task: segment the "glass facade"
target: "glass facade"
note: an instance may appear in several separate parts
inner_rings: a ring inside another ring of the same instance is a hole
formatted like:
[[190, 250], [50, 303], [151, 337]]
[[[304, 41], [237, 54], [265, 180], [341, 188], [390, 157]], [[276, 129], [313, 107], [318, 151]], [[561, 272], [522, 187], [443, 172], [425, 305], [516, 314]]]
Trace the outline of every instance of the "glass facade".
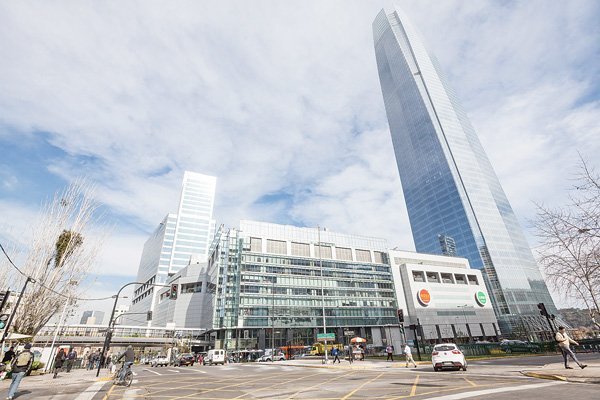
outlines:
[[[494, 171], [469, 120], [443, 75], [434, 57], [428, 53], [417, 32], [403, 14], [397, 10], [389, 14], [382, 10], [373, 23], [374, 43], [380, 81], [398, 167], [417, 252], [436, 254], [448, 254], [449, 246], [455, 255], [467, 258], [471, 266], [482, 270], [503, 332], [509, 333], [525, 322], [532, 324], [532, 329], [543, 329], [546, 323], [539, 318], [536, 304], [543, 301], [554, 314], [556, 309], [519, 224]], [[442, 242], [439, 238], [452, 238], [451, 247], [446, 239]]]
[[[329, 236], [319, 244], [316, 229], [284, 226], [278, 231], [275, 224], [264, 224], [253, 230], [260, 223], [251, 222], [237, 229], [222, 230], [217, 233], [209, 263], [209, 269], [215, 270], [217, 287], [213, 324], [214, 329], [248, 329], [251, 335], [269, 328], [289, 333], [290, 337], [306, 335], [311, 339], [302, 342], [310, 344], [314, 342], [314, 331], [323, 327], [323, 305], [328, 332], [337, 332], [340, 328], [397, 325], [395, 292], [384, 241], [378, 240], [381, 247], [356, 249], [347, 247], [350, 235], [340, 235], [327, 232]], [[370, 254], [375, 261], [361, 261], [356, 258], [339, 260], [335, 257], [336, 244], [331, 238], [345, 236], [342, 253], [345, 259], [349, 253]], [[257, 251], [261, 243], [265, 243], [266, 251]], [[322, 267], [318, 257], [320, 248], [322, 252]], [[304, 243], [297, 240], [306, 233]], [[355, 237], [362, 244], [366, 238]]]

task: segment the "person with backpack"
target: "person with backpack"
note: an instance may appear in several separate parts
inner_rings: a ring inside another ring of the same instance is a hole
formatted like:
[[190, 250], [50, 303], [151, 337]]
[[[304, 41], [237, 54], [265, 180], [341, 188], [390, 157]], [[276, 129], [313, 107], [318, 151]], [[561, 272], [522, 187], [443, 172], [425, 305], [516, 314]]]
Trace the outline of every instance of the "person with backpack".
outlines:
[[387, 359], [386, 361], [390, 361], [390, 358], [392, 362], [394, 361], [393, 358], [393, 346], [389, 345], [386, 347]]
[[66, 357], [65, 351], [62, 347], [55, 357], [54, 362], [54, 373], [53, 378], [55, 379], [58, 375], [59, 370], [62, 370], [62, 367]]
[[30, 350], [32, 345], [28, 343], [24, 345], [24, 350], [17, 354], [14, 358], [11, 365], [12, 382], [11, 382], [8, 393], [7, 400], [12, 400], [16, 393], [21, 381], [30, 369], [32, 365], [34, 358], [33, 354]]
[[341, 363], [339, 357], [339, 349], [335, 347], [334, 347], [331, 352], [334, 357], [333, 361], [333, 365], [336, 361], [339, 363]]

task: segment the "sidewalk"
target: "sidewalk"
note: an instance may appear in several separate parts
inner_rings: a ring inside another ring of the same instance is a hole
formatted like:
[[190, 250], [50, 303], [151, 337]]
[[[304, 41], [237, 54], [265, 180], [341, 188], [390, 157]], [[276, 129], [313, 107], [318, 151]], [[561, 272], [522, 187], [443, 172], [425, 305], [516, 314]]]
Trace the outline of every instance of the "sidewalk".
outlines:
[[524, 375], [544, 379], [558, 380], [583, 383], [593, 383], [600, 384], [600, 363], [596, 362], [588, 362], [586, 368], [584, 369], [579, 368], [575, 363], [571, 362], [570, 365], [574, 369], [565, 369], [563, 363], [556, 363], [548, 364], [543, 367], [528, 369], [520, 371]]
[[[37, 399], [63, 395], [67, 398], [73, 399], [76, 398], [75, 392], [80, 393], [86, 388], [99, 381], [103, 384], [111, 378], [108, 369], [102, 369], [98, 378], [96, 375], [96, 370], [89, 371], [84, 369], [75, 369], [68, 373], [65, 371], [59, 373], [57, 378], [53, 380], [53, 374], [49, 373], [25, 377], [21, 382], [19, 389], [20, 394], [16, 399]], [[0, 399], [5, 397], [12, 379], [5, 379], [0, 382]]]

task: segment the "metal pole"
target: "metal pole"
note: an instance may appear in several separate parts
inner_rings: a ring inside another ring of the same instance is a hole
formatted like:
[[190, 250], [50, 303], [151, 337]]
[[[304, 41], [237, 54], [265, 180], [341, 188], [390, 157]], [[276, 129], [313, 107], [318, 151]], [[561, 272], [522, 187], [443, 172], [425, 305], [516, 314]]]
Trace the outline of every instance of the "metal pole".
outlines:
[[[325, 299], [324, 295], [323, 276], [322, 256], [321, 251], [321, 243], [320, 230], [320, 226], [318, 226], [318, 238], [319, 260], [320, 269], [321, 285], [322, 311], [323, 325], [323, 333], [325, 334], [327, 333], [325, 309]], [[324, 363], [327, 364], [328, 362], [328, 356], [327, 341], [325, 338], [324, 343], [325, 352], [324, 357], [325, 355]]]
[[275, 332], [274, 328], [275, 324], [275, 293], [274, 291], [275, 287], [275, 283], [274, 278], [273, 276], [272, 283], [272, 302], [271, 323], [272, 330], [271, 335], [271, 362], [274, 362], [275, 354], [274, 355], [275, 339]]
[[5, 328], [0, 345], [0, 353], [3, 353], [4, 346], [5, 340], [8, 334], [9, 329], [12, 323], [13, 319], [15, 315], [24, 293], [29, 282], [35, 283], [34, 279], [30, 277], [27, 277], [16, 303], [12, 311], [5, 327]]
[[67, 308], [70, 301], [70, 296], [65, 303], [55, 331], [51, 345], [50, 350], [48, 361], [44, 369], [47, 372], [53, 363], [52, 364], [54, 348], [63, 320]]

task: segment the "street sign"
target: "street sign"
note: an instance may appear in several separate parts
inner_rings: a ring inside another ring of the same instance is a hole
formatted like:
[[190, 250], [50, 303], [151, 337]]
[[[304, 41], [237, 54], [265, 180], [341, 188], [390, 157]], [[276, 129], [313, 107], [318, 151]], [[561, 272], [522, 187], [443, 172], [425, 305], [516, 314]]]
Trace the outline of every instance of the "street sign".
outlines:
[[344, 336], [354, 336], [355, 334], [355, 332], [350, 330], [346, 330], [345, 332], [344, 330]]
[[9, 318], [9, 314], [0, 314], [0, 330], [5, 328], [6, 325]]
[[325, 333], [323, 334], [317, 334], [317, 341], [335, 341], [335, 333]]

